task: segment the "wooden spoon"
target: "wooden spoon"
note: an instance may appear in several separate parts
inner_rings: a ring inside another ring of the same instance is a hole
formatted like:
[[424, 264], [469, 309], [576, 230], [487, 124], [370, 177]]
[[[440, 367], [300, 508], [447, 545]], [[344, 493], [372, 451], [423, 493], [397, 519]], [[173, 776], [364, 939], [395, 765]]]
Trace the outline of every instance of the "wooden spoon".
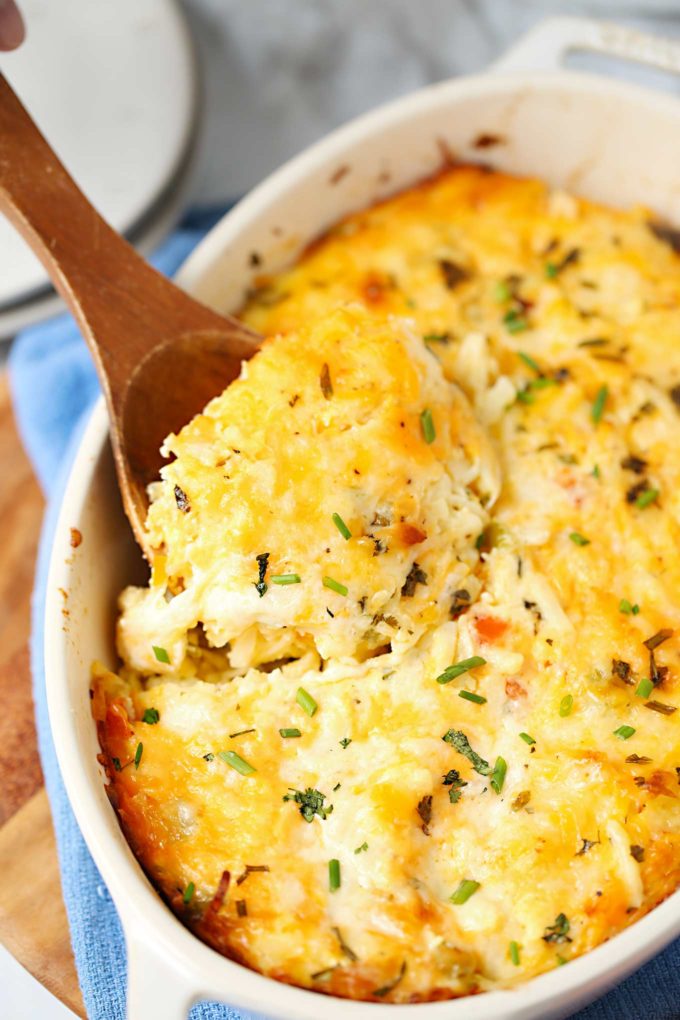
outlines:
[[157, 478], [163, 462], [159, 449], [166, 436], [178, 430], [239, 375], [242, 361], [253, 354], [262, 339], [233, 317], [220, 315], [195, 301], [150, 266], [98, 214], [63, 167], [5, 79], [0, 74], [0, 208], [22, 234], [44, 266], [77, 321], [90, 350], [107, 403], [114, 457], [123, 504], [136, 538], [148, 559], [150, 552], [143, 527], [148, 507], [147, 485]]

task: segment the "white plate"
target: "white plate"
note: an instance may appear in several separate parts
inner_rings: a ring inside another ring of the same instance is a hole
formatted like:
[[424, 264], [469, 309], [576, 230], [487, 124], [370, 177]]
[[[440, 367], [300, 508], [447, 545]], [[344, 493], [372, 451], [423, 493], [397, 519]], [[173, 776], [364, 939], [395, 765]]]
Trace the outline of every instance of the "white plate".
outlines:
[[[191, 146], [178, 172], [148, 215], [128, 237], [137, 251], [148, 258], [169, 234], [179, 220], [186, 205], [193, 175], [193, 153]], [[0, 342], [11, 339], [22, 329], [35, 325], [67, 310], [62, 299], [49, 285], [23, 300], [0, 307]]]
[[[27, 38], [20, 50], [0, 55], [0, 68], [86, 194], [116, 230], [129, 234], [159, 198], [178, 169], [191, 136], [196, 104], [196, 78], [190, 38], [178, 6], [171, 0], [22, 0], [21, 7], [27, 27]], [[0, 217], [0, 308], [25, 299], [49, 284], [43, 267], [8, 222]]]

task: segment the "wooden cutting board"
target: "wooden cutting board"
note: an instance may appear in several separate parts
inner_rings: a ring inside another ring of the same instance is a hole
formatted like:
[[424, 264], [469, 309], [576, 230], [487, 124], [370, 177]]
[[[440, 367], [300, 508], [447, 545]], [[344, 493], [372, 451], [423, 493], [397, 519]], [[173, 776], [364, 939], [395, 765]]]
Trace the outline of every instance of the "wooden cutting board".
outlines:
[[77, 980], [61, 889], [52, 823], [39, 762], [34, 724], [28, 645], [30, 625], [30, 600], [39, 532], [44, 503], [40, 489], [19, 440], [12, 415], [6, 374], [2, 371], [0, 378], [0, 516], [2, 527], [0, 549], [0, 779], [0, 942], [35, 978], [79, 1016], [85, 1015]]

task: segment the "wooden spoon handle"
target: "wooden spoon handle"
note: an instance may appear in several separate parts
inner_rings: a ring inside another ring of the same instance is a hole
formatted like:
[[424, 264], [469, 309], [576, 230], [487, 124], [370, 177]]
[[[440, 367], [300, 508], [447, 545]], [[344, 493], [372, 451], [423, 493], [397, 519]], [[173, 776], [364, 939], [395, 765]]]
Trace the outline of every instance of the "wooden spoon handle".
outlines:
[[225, 325], [253, 345], [253, 335], [235, 319], [220, 316], [191, 299], [152, 268], [100, 216], [73, 181], [5, 79], [0, 74], [0, 208], [15, 225], [44, 264], [54, 284], [73, 313], [90, 348], [113, 416], [118, 415], [130, 376], [162, 335], [175, 335], [185, 330], [225, 330]]

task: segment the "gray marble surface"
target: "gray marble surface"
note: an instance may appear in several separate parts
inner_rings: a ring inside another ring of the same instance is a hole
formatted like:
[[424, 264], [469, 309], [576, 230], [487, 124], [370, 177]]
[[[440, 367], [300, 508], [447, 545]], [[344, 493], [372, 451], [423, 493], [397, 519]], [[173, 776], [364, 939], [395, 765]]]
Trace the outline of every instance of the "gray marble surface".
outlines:
[[[426, 84], [453, 76], [482, 70], [533, 24], [552, 15], [594, 15], [670, 35], [680, 35], [680, 0], [576, 0], [567, 4], [544, 0], [182, 0], [196, 41], [204, 83], [204, 121], [192, 199], [210, 203], [238, 196], [288, 158], [336, 126], [370, 108]], [[646, 72], [623, 68], [627, 76], [642, 77]]]

